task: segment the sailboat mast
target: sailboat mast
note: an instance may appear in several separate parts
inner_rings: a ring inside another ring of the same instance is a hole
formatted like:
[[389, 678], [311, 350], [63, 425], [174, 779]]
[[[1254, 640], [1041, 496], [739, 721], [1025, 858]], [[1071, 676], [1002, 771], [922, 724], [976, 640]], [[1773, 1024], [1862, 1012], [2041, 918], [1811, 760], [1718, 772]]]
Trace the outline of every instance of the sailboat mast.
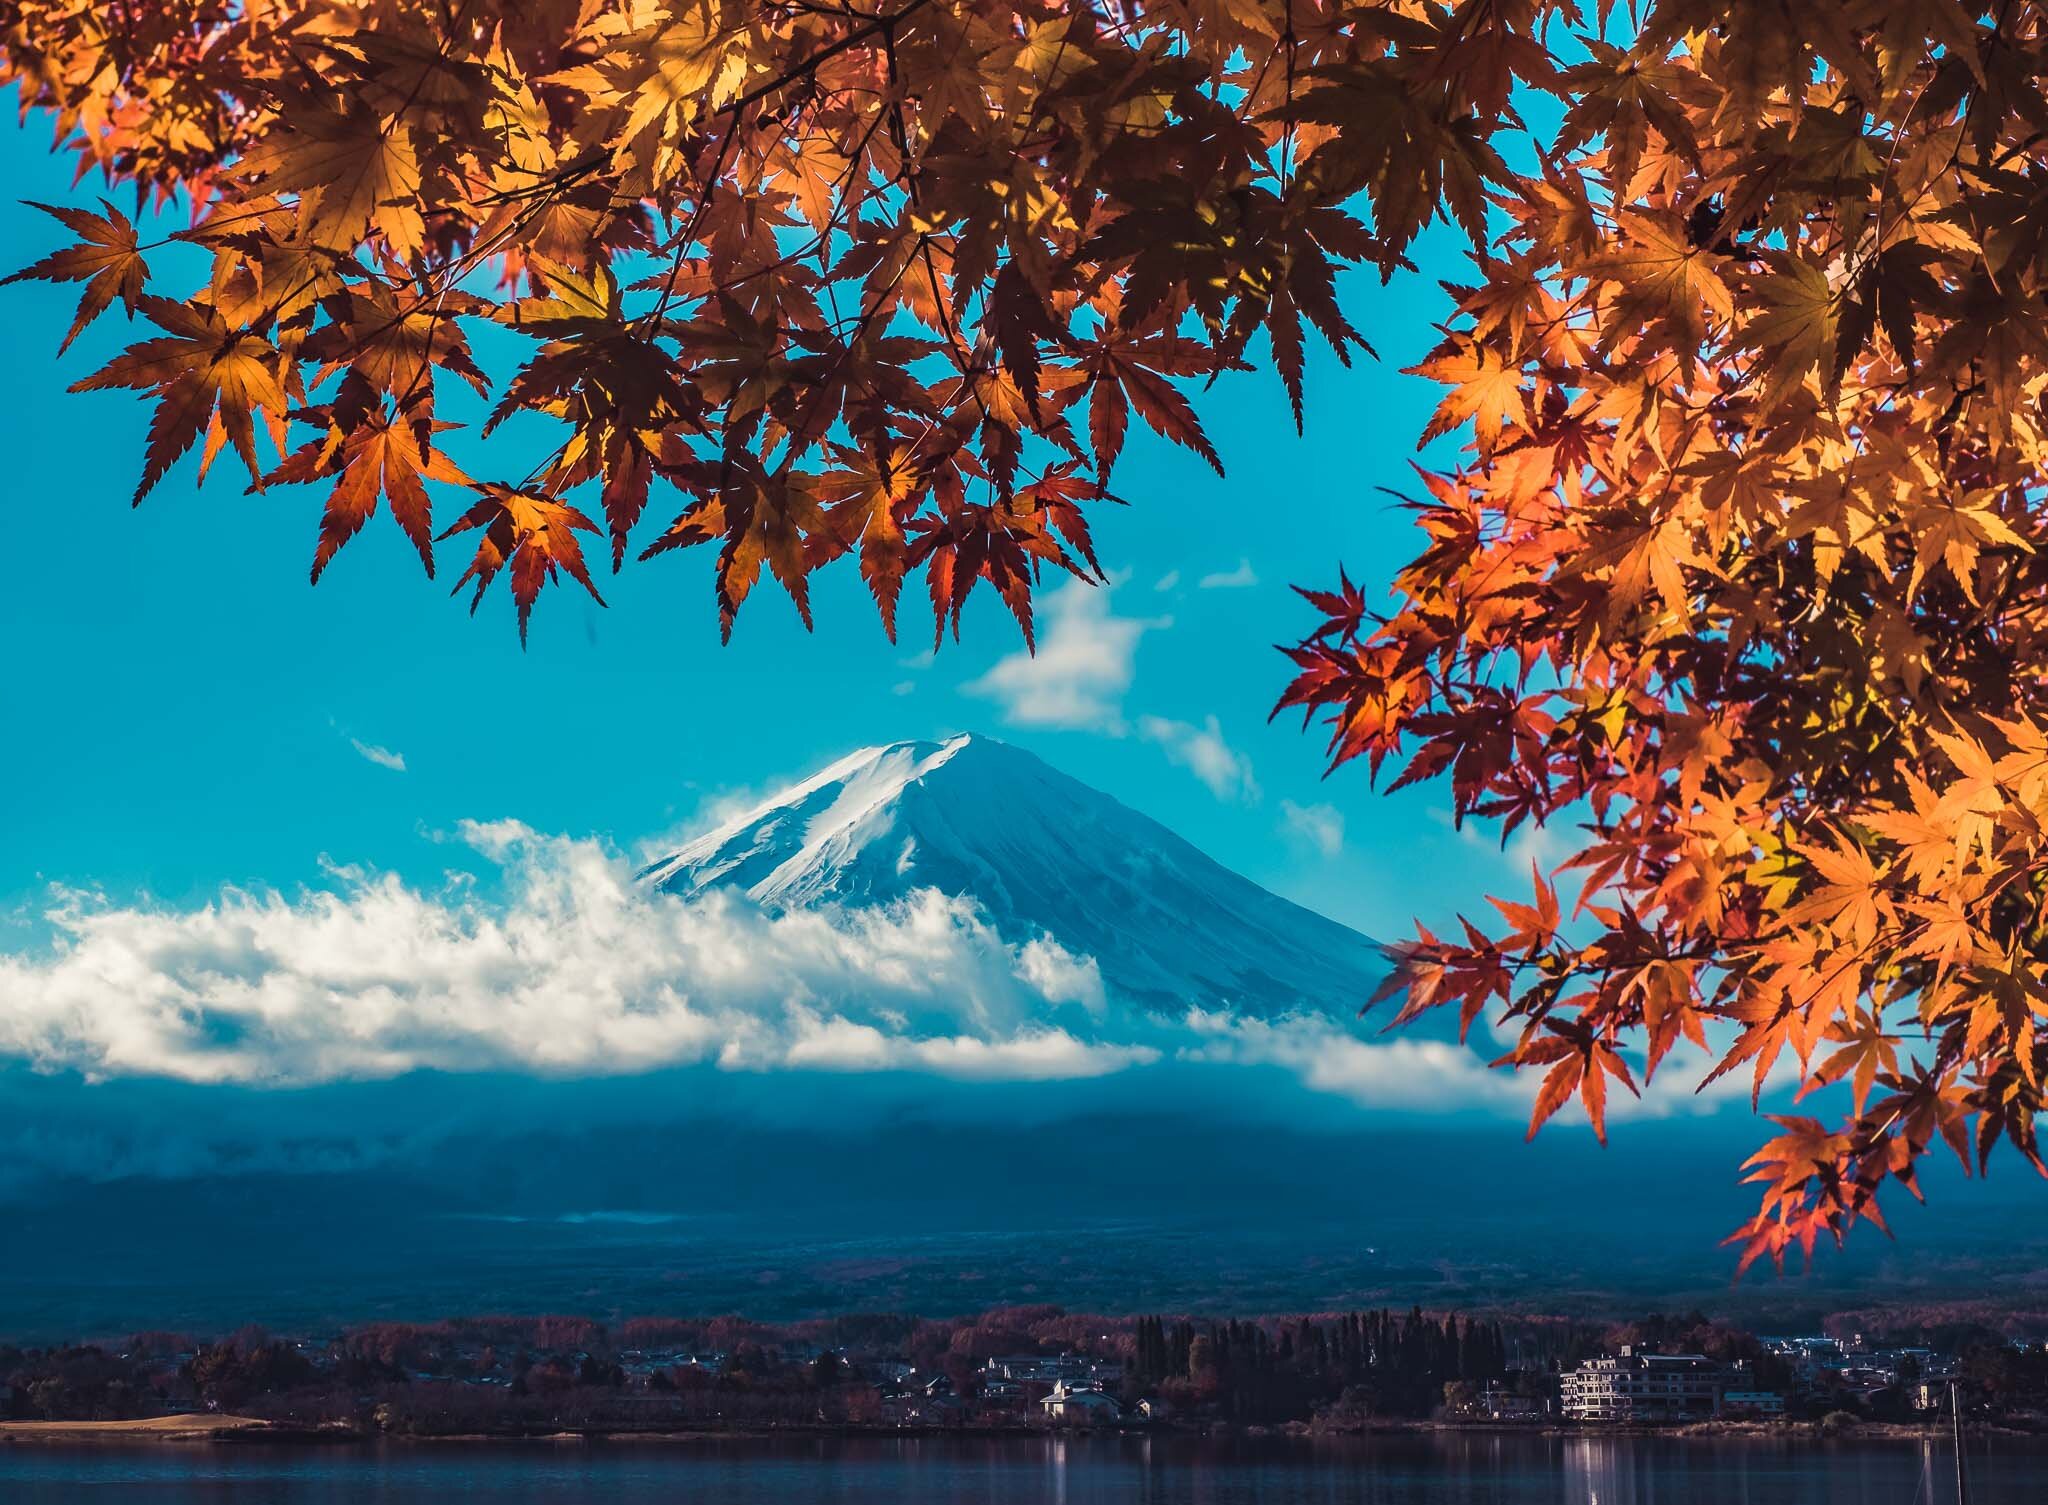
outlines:
[[1961, 1422], [1959, 1386], [1957, 1380], [1951, 1379], [1951, 1403], [1956, 1481], [1956, 1498], [1959, 1505], [1967, 1505], [1967, 1491]]

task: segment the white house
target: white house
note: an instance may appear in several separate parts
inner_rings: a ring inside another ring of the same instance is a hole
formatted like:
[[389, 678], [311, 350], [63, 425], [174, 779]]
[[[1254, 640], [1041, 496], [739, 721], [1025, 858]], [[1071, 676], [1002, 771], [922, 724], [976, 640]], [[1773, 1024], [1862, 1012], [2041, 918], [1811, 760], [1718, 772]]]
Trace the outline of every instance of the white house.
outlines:
[[1061, 1380], [1041, 1402], [1046, 1415], [1053, 1420], [1091, 1422], [1114, 1422], [1121, 1418], [1121, 1409], [1115, 1398], [1102, 1391], [1071, 1388]]

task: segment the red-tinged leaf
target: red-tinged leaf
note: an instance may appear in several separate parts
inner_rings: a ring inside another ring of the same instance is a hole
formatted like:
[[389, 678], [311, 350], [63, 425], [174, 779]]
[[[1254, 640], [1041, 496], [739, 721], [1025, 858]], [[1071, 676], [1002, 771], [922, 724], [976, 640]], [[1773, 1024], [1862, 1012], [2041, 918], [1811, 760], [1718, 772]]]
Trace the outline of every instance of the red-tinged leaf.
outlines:
[[818, 500], [819, 477], [786, 471], [766, 472], [744, 456], [729, 456], [716, 463], [686, 460], [663, 464], [664, 473], [697, 498], [642, 555], [642, 559], [712, 541], [721, 541], [714, 578], [722, 636], [728, 640], [738, 611], [759, 577], [764, 564], [784, 587], [808, 630], [811, 625], [808, 592], [808, 573], [829, 551], [820, 536], [829, 526]]
[[1497, 351], [1462, 340], [1451, 341], [1410, 372], [1451, 385], [1422, 436], [1422, 444], [1469, 421], [1481, 451], [1490, 452], [1498, 445], [1504, 426], [1527, 427], [1529, 421], [1524, 374], [1518, 365], [1504, 359]]
[[73, 384], [73, 392], [123, 387], [147, 390], [156, 397], [142, 477], [133, 499], [136, 504], [210, 425], [218, 425], [201, 466], [202, 478], [218, 444], [231, 441], [254, 480], [262, 480], [254, 449], [254, 418], [263, 416], [280, 442], [287, 404], [276, 373], [277, 352], [269, 342], [248, 331], [229, 327], [213, 308], [144, 296], [138, 306], [170, 335], [136, 344], [93, 375]]
[[1118, 301], [1112, 298], [1103, 329], [1095, 338], [1079, 343], [1077, 365], [1063, 373], [1066, 402], [1084, 390], [1088, 393], [1090, 442], [1098, 475], [1107, 478], [1125, 446], [1129, 407], [1135, 405], [1155, 431], [1202, 454], [1221, 474], [1221, 465], [1188, 404], [1167, 378], [1213, 372], [1216, 358], [1193, 341], [1151, 327], [1125, 331], [1115, 323]]
[[86, 281], [72, 322], [58, 350], [61, 355], [82, 331], [119, 297], [131, 318], [135, 312], [148, 274], [134, 225], [110, 203], [102, 199], [105, 216], [78, 209], [37, 203], [31, 205], [53, 216], [82, 237], [83, 244], [55, 252], [0, 281], [0, 286], [28, 279], [56, 282]]
[[526, 640], [528, 619], [540, 591], [564, 570], [602, 606], [604, 601], [590, 577], [576, 532], [598, 532], [597, 525], [575, 507], [495, 482], [479, 486], [480, 499], [438, 537], [445, 539], [465, 532], [480, 531], [477, 552], [455, 589], [475, 580], [471, 611], [475, 610], [488, 586], [501, 570], [508, 570], [523, 644]]
[[858, 546], [862, 576], [876, 602], [888, 638], [894, 642], [896, 607], [908, 558], [903, 522], [914, 512], [928, 484], [913, 450], [909, 445], [891, 445], [882, 453], [836, 448], [835, 454], [845, 468], [819, 477], [818, 496], [825, 505], [823, 526], [811, 538], [810, 563], [813, 567]]
[[1028, 489], [1016, 493], [1011, 502], [985, 506], [962, 504], [947, 517], [914, 519], [907, 568], [925, 566], [935, 620], [935, 646], [942, 643], [949, 623], [957, 639], [961, 612], [973, 588], [984, 579], [994, 588], [1017, 621], [1029, 649], [1035, 651], [1031, 596], [1038, 570], [1049, 564], [1083, 581], [1092, 581], [1087, 569], [1066, 550], [1057, 534], [1063, 531]]
[[1297, 434], [1304, 434], [1304, 360], [1301, 321], [1291, 297], [1284, 290], [1275, 296], [1267, 321], [1276, 371], [1281, 377], [1289, 398]]
[[1206, 435], [1192, 407], [1184, 396], [1163, 377], [1142, 366], [1128, 365], [1123, 368], [1123, 384], [1133, 406], [1148, 425], [1161, 435], [1197, 453], [1221, 476], [1225, 474], [1222, 461]]
[[994, 281], [991, 297], [995, 341], [1002, 354], [1003, 366], [1033, 414], [1038, 410], [1041, 362], [1038, 346], [1041, 340], [1057, 341], [1061, 331], [1046, 309], [1040, 293], [1027, 280], [1018, 261], [1006, 262]]
[[1575, 1049], [1557, 1061], [1544, 1078], [1533, 1105], [1526, 1137], [1532, 1141], [1538, 1131], [1579, 1089], [1584, 1076], [1584, 1057]]
[[[1604, 1147], [1607, 1142], [1605, 1124], [1606, 1102], [1606, 1072], [1598, 1069], [1583, 1069], [1580, 1081], [1580, 1095], [1590, 1124], [1599, 1143]], [[1531, 1136], [1535, 1129], [1532, 1124]]]
[[1129, 403], [1120, 381], [1097, 378], [1090, 387], [1089, 404], [1089, 437], [1098, 470], [1106, 476], [1121, 454], [1127, 432]]
[[622, 568], [629, 535], [646, 508], [653, 474], [653, 459], [634, 434], [619, 431], [611, 435], [603, 457], [600, 501], [610, 537], [613, 572], [618, 573]]

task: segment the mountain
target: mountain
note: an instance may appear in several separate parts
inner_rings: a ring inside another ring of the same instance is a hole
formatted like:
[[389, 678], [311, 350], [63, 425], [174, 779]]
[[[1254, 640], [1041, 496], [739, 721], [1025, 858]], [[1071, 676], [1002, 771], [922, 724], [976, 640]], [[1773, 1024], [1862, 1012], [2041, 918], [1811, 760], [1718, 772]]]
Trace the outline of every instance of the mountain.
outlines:
[[1023, 751], [990, 738], [962, 735], [940, 742], [901, 742], [856, 752], [646, 868], [641, 876], [661, 890], [686, 897], [717, 887], [737, 888], [768, 910], [883, 904], [925, 887], [976, 900], [1002, 938], [1017, 946], [1049, 934], [1069, 951], [1094, 957], [1110, 993], [1140, 1007], [1172, 1012], [1220, 1005], [1264, 1016], [1308, 1007], [1348, 1015], [1369, 997], [1387, 968], [1375, 942], [1229, 871], [1160, 824]]

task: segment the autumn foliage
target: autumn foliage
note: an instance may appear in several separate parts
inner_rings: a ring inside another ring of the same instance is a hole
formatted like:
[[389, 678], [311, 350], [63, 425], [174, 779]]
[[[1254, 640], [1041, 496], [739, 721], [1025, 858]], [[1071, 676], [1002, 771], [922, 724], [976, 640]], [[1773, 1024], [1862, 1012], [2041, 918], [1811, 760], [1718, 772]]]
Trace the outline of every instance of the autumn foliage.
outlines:
[[[0, 8], [0, 74], [57, 118], [62, 149], [137, 191], [145, 208], [188, 204], [192, 223], [152, 245], [116, 206], [50, 208], [80, 240], [17, 275], [85, 284], [72, 334], [117, 303], [160, 330], [77, 386], [136, 388], [155, 403], [137, 501], [196, 443], [203, 471], [231, 445], [257, 485], [311, 486], [323, 497], [314, 579], [383, 504], [433, 573], [441, 539], [476, 547], [461, 581], [481, 594], [507, 575], [523, 632], [539, 591], [564, 573], [597, 595], [590, 547], [612, 564], [709, 543], [725, 630], [765, 568], [806, 614], [810, 571], [853, 554], [891, 634], [904, 576], [922, 569], [940, 631], [986, 580], [1031, 636], [1030, 583], [1042, 567], [1096, 576], [1085, 504], [1102, 498], [1133, 418], [1221, 465], [1179, 381], [1238, 365], [1262, 332], [1298, 397], [1305, 326], [1343, 353], [1360, 343], [1335, 299], [1335, 266], [1364, 258], [1388, 267], [1436, 204], [1420, 183], [1403, 186], [1403, 220], [1373, 235], [1345, 202], [1402, 169], [1389, 154], [1410, 133], [1444, 136], [1471, 216], [1492, 153], [1435, 107], [1355, 139], [1339, 130], [1357, 71], [1389, 106], [1402, 95], [1382, 38], [1306, 5], [1181, 3], [1103, 11], [1065, 4], [858, 0], [849, 6], [701, 0], [166, 0], [109, 6], [45, 1]], [[452, 381], [492, 399], [486, 432], [522, 413], [553, 419], [556, 447], [524, 473], [472, 481], [441, 449], [443, 395]], [[472, 358], [471, 332], [490, 322], [529, 338], [531, 358], [497, 383]], [[151, 255], [176, 243], [211, 254], [212, 274], [197, 290], [158, 291]], [[665, 493], [672, 521], [642, 531], [642, 513]], [[1404, 37], [1427, 36], [1425, 20], [1388, 18]], [[259, 456], [260, 427], [282, 459]]]
[[1397, 783], [1447, 776], [1459, 816], [1577, 828], [1571, 913], [1540, 872], [1527, 901], [1494, 900], [1501, 923], [1421, 936], [1401, 952], [1402, 1015], [1501, 1008], [1522, 1033], [1505, 1063], [1542, 1073], [1531, 1131], [1576, 1096], [1599, 1129], [1610, 1089], [1636, 1090], [1686, 1042], [1752, 1088], [1844, 1085], [1840, 1121], [1788, 1115], [1749, 1166], [1762, 1206], [1738, 1236], [1743, 1265], [1880, 1218], [1878, 1192], [1892, 1181], [1917, 1195], [1920, 1157], [1944, 1144], [1970, 1169], [2003, 1140], [2037, 1168], [2048, 976], [2048, 565], [2042, 467], [2048, 444], [2048, 45], [2041, 6], [1803, 0], [1801, 4], [1659, 4], [1619, 46], [1588, 37], [1563, 69], [1517, 42], [1531, 6], [1483, 11], [1500, 66], [1567, 105], [1532, 174], [1490, 197], [1497, 221], [1438, 348], [1419, 369], [1447, 389], [1432, 429], [1470, 437], [1456, 467], [1420, 474], [1413, 506], [1427, 546], [1396, 578], [1393, 610], [1349, 582], [1308, 595], [1325, 619], [1299, 648], [1285, 704], [1329, 713], [1334, 758], [1398, 765]]
[[[256, 485], [311, 489], [315, 580], [383, 505], [433, 574], [442, 540], [473, 550], [457, 589], [508, 580], [519, 620], [563, 573], [595, 595], [600, 566], [710, 544], [724, 629], [766, 569], [805, 612], [811, 571], [853, 557], [891, 634], [904, 579], [922, 571], [939, 633], [985, 580], [1031, 634], [1031, 584], [1044, 569], [1099, 576], [1088, 525], [1135, 420], [1222, 468], [1195, 403], [1218, 373], [1270, 362], [1300, 410], [1306, 344], [1364, 352], [1337, 271], [1402, 276], [1416, 235], [1443, 220], [1471, 241], [1473, 270], [1447, 297], [1444, 343], [1417, 368], [1446, 391], [1424, 441], [1457, 435], [1459, 459], [1416, 479], [1422, 550], [1385, 595], [1344, 580], [1323, 592], [1282, 705], [1329, 719], [1334, 757], [1448, 781], [1459, 816], [1582, 830], [1569, 908], [1539, 871], [1531, 897], [1401, 951], [1402, 1013], [1503, 1010], [1523, 1031], [1505, 1064], [1541, 1073], [1532, 1129], [1575, 1097], [1602, 1130], [1609, 1087], [1638, 1091], [1685, 1041], [1723, 1073], [1847, 1100], [1839, 1123], [1792, 1116], [1750, 1166], [1763, 1191], [1742, 1262], [1845, 1233], [1939, 1141], [1978, 1166], [2002, 1139], [2035, 1165], [2048, 995], [2048, 578], [2041, 474], [2048, 420], [2048, 14], [2019, 0], [1667, 0], [1640, 12], [1543, 0], [1121, 0], [1100, 6], [1011, 0], [164, 0], [113, 5], [21, 0], [0, 10], [0, 68], [75, 154], [150, 210], [51, 206], [77, 241], [17, 275], [84, 285], [71, 335], [116, 306], [156, 328], [78, 387], [133, 389], [154, 403], [138, 501], [196, 444], [202, 470], [231, 445]], [[451, 382], [553, 438], [537, 466], [475, 480], [442, 450]], [[515, 372], [487, 375], [469, 342], [490, 324], [531, 342]], [[160, 286], [165, 255], [211, 258], [198, 288]], [[174, 204], [186, 227], [143, 240]]]

